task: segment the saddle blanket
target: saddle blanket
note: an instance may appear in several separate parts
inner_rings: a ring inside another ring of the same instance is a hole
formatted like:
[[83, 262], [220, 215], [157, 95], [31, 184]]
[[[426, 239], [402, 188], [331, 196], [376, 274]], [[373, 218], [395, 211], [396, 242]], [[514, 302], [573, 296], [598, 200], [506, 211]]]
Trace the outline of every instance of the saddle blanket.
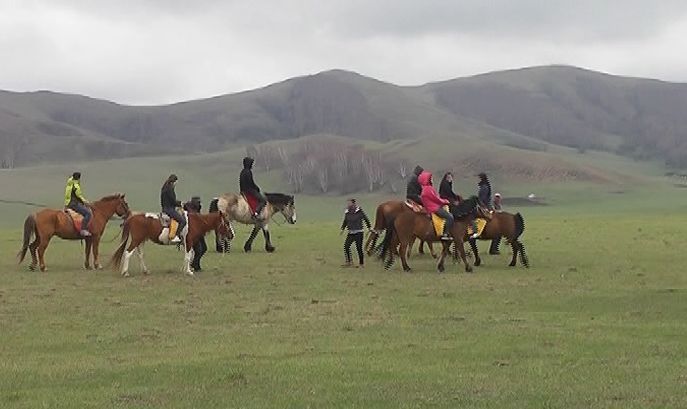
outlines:
[[[432, 214], [432, 222], [437, 236], [441, 236], [443, 234], [444, 228], [446, 221], [442, 218], [436, 215], [437, 214]], [[480, 236], [483, 231], [487, 223], [486, 219], [478, 218], [477, 217], [476, 221], [478, 233]], [[468, 236], [474, 234], [472, 225], [468, 225]]]
[[405, 203], [405, 204], [415, 212], [418, 213], [425, 213], [424, 207], [410, 200], [406, 200]]
[[[162, 231], [158, 239], [161, 242], [167, 244], [176, 236], [179, 224], [177, 221], [171, 218], [167, 215], [163, 213], [146, 213], [144, 217], [159, 220], [162, 227]], [[180, 236], [185, 237], [188, 232], [188, 215], [186, 211], [180, 212], [187, 222], [186, 226], [182, 232]]]
[[259, 202], [256, 197], [250, 194], [246, 193], [242, 193], [244, 200], [246, 200], [251, 211], [253, 214], [256, 210]]
[[[79, 232], [82, 230], [83, 216], [77, 212], [71, 209], [65, 209], [65, 212], [72, 220], [73, 225], [76, 231]], [[89, 231], [92, 224], [92, 219], [89, 225]]]

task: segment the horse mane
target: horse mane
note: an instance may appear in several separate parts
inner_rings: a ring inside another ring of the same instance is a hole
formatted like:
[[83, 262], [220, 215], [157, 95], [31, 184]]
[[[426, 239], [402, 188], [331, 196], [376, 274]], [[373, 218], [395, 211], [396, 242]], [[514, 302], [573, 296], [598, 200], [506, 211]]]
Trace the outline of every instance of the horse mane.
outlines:
[[468, 215], [474, 212], [480, 200], [474, 195], [469, 198], [461, 202], [457, 205], [451, 205], [450, 210], [455, 219], [463, 218]]
[[115, 194], [107, 195], [97, 201], [101, 202], [104, 202], [121, 199], [124, 195], [120, 193], [113, 193]]
[[282, 207], [294, 204], [294, 196], [281, 193], [265, 193], [266, 200], [271, 204]]

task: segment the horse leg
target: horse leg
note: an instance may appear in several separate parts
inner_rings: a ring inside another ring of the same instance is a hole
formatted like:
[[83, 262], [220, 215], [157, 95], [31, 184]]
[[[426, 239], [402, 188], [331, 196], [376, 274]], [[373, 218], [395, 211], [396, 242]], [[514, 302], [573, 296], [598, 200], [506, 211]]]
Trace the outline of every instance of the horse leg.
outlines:
[[446, 256], [449, 253], [450, 249], [450, 243], [446, 243], [442, 242], [442, 246], [441, 253], [439, 256], [437, 263], [437, 271], [442, 274], [445, 270], [445, 266], [444, 264]]
[[525, 252], [524, 244], [518, 241], [519, 249], [520, 249], [521, 263], [527, 268], [529, 268], [529, 260]]
[[99, 261], [99, 251], [100, 237], [93, 237], [93, 241], [92, 248], [93, 256], [94, 268], [100, 270], [103, 268]]
[[38, 254], [40, 271], [44, 272], [46, 271], [46, 267], [44, 259], [44, 255], [50, 240], [52, 236], [48, 236], [48, 237], [41, 238], [40, 243], [37, 250], [38, 250]]
[[192, 269], [191, 268], [191, 263], [194, 257], [194, 251], [192, 247], [190, 247], [185, 253], [184, 261], [184, 265], [185, 273], [191, 276], [195, 275], [194, 274]]
[[459, 253], [459, 255], [461, 259], [465, 265], [465, 271], [468, 272], [472, 272], [472, 267], [467, 259], [462, 239], [460, 239], [455, 241], [455, 245]]
[[244, 245], [244, 251], [249, 253], [252, 249], [252, 243], [258, 233], [259, 229], [260, 228], [256, 225], [255, 225], [248, 239]]
[[144, 260], [143, 247], [143, 243], [136, 248], [136, 249], [139, 260], [140, 267], [142, 271], [143, 274], [147, 275], [150, 273], [149, 272], [146, 265], [145, 264]]
[[403, 271], [408, 272], [412, 271], [411, 270], [411, 269], [407, 262], [407, 256], [409, 252], [409, 243], [407, 242], [402, 241], [400, 244], [399, 255], [401, 260]]
[[132, 233], [131, 238], [131, 242], [126, 250], [124, 251], [122, 264], [121, 275], [125, 277], [129, 277], [128, 271], [130, 259], [134, 253], [135, 250], [143, 243], [145, 239], [140, 237], [135, 237]]
[[265, 250], [269, 253], [273, 252], [277, 249], [272, 245], [271, 240], [271, 236], [267, 225], [265, 225], [262, 229], [265, 241]]
[[365, 249], [368, 256], [372, 256], [373, 253], [376, 246], [376, 244], [379, 235], [376, 230], [373, 230], [369, 235], [366, 241], [365, 245]]
[[90, 257], [92, 246], [92, 239], [86, 239], [85, 242], [85, 259], [84, 266], [86, 270], [90, 270], [91, 269], [90, 264]]
[[[412, 253], [412, 249], [416, 240], [416, 239], [414, 236], [410, 241], [407, 246], [407, 258], [410, 258]], [[422, 243], [423, 242], [420, 242], [420, 246]]]
[[[424, 248], [425, 241], [421, 240], [419, 241], [418, 254], [425, 255]], [[414, 243], [414, 238], [413, 241]]]
[[469, 243], [473, 253], [475, 260], [474, 265], [476, 266], [480, 266], [481, 264], [481, 259], [479, 255], [476, 239], [468, 239]]
[[516, 263], [519, 249], [518, 242], [517, 240], [512, 240], [511, 243], [512, 253], [513, 253], [511, 261], [509, 264], [510, 268], [516, 266]]
[[33, 271], [35, 270], [38, 262], [37, 257], [37, 249], [39, 245], [40, 241], [40, 238], [37, 234], [33, 242], [29, 245], [29, 249], [31, 254], [32, 261], [30, 266], [29, 267], [30, 270]]
[[429, 249], [431, 257], [434, 259], [438, 258], [435, 252], [433, 247], [433, 243], [429, 242], [427, 242], [427, 245]]

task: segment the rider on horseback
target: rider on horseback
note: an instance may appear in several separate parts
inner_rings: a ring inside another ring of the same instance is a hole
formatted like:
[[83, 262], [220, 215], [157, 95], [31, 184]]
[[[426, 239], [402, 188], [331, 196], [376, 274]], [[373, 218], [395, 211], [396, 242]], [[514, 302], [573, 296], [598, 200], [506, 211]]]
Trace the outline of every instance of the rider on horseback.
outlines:
[[452, 214], [443, 207], [451, 203], [447, 200], [440, 198], [436, 191], [432, 185], [432, 173], [424, 171], [418, 176], [418, 181], [422, 188], [421, 197], [422, 203], [426, 211], [431, 214], [433, 213], [445, 220], [444, 232], [440, 240], [453, 240], [450, 233], [454, 223], [454, 218]]
[[[491, 190], [491, 185], [487, 176], [485, 172], [480, 172], [477, 176], [481, 179], [478, 183], [478, 197], [481, 203], [486, 207], [491, 210], [492, 209], [491, 202], [492, 191]], [[472, 239], [476, 239], [479, 237], [478, 228], [476, 220], [473, 220], [473, 234], [469, 237]]]
[[420, 196], [422, 192], [422, 188], [419, 183], [418, 180], [419, 175], [425, 170], [419, 165], [415, 167], [412, 175], [410, 176], [409, 181], [407, 185], [407, 193], [406, 198], [411, 201], [421, 206], [422, 201]]
[[243, 160], [243, 169], [240, 174], [239, 184], [240, 182], [240, 193], [244, 195], [250, 195], [258, 201], [256, 208], [252, 217], [254, 220], [258, 220], [261, 212], [267, 203], [259, 188], [254, 181], [252, 171], [252, 167], [255, 159], [246, 156]]
[[453, 192], [453, 175], [451, 172], [447, 172], [442, 179], [440, 183], [439, 194], [442, 199], [448, 200], [452, 203], [457, 204], [461, 202], [462, 198], [457, 194]]
[[88, 226], [92, 215], [87, 205], [89, 204], [88, 200], [83, 196], [80, 184], [81, 172], [74, 172], [72, 176], [67, 181], [65, 192], [65, 207], [75, 211], [83, 216], [82, 227], [80, 233], [81, 236], [86, 237], [92, 236], [88, 230]]
[[178, 179], [175, 174], [171, 174], [161, 188], [161, 202], [162, 212], [178, 222], [178, 226], [175, 237], [169, 242], [174, 243], [180, 243], [181, 240], [180, 236], [186, 225], [186, 221], [184, 217], [177, 212], [176, 208], [181, 206], [181, 202], [177, 200], [175, 192], [175, 184]]

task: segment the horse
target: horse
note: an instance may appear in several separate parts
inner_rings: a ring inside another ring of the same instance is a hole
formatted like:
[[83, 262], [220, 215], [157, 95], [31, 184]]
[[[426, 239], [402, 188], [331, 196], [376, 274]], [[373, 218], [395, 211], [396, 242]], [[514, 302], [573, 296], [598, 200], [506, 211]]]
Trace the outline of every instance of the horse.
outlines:
[[281, 213], [289, 224], [296, 224], [296, 213], [294, 196], [278, 193], [265, 193], [267, 203], [261, 213], [259, 218], [253, 219], [253, 213], [246, 199], [241, 195], [231, 193], [227, 193], [219, 196], [217, 206], [219, 211], [225, 214], [228, 220], [254, 226], [248, 239], [244, 245], [244, 251], [249, 253], [252, 249], [252, 243], [260, 230], [262, 230], [265, 240], [265, 250], [270, 253], [275, 251], [275, 247], [271, 243], [270, 233], [268, 227], [268, 223], [272, 216], [277, 213]]
[[[128, 277], [129, 260], [136, 250], [141, 268], [144, 274], [150, 274], [143, 259], [143, 244], [148, 240], [160, 245], [170, 245], [169, 233], [164, 229], [158, 215], [139, 213], [129, 216], [124, 223], [120, 244], [108, 264], [118, 270], [121, 266], [121, 273], [124, 277]], [[190, 265], [193, 258], [193, 247], [209, 230], [214, 230], [221, 235], [227, 235], [233, 237], [233, 230], [222, 213], [208, 213], [210, 214], [187, 213], [188, 221], [183, 243], [185, 255], [184, 260], [184, 271], [189, 275], [194, 275]], [[127, 249], [128, 239], [132, 239]]]
[[[388, 222], [384, 239], [379, 247], [379, 258], [384, 261], [387, 269], [393, 264], [393, 254], [398, 254], [401, 259], [403, 270], [407, 272], [412, 270], [407, 263], [407, 248], [416, 237], [428, 242], [442, 242], [442, 250], [437, 265], [438, 272], [444, 272], [444, 261], [450, 249], [451, 241], [442, 241], [436, 233], [431, 219], [428, 215], [417, 213], [409, 209], [404, 211]], [[477, 196], [473, 196], [457, 205], [450, 204], [449, 208], [455, 219], [451, 232], [455, 246], [465, 266], [466, 272], [471, 272], [472, 268], [466, 258], [463, 243], [469, 226], [477, 216], [489, 220], [492, 216], [480, 203]]]
[[[519, 253], [522, 265], [529, 268], [529, 261], [523, 244], [519, 239], [525, 228], [524, 219], [520, 213], [513, 214], [506, 212], [494, 212], [491, 219], [485, 226], [478, 240], [500, 240], [503, 236], [511, 246], [513, 254], [512, 259], [508, 266], [515, 267]], [[482, 265], [475, 239], [468, 239], [475, 258], [474, 266]]]
[[[388, 220], [390, 220], [408, 209], [408, 206], [405, 201], [391, 200], [382, 203], [378, 205], [376, 210], [374, 226], [367, 239], [365, 244], [365, 248], [368, 256], [372, 256], [377, 246], [377, 240], [386, 228]], [[427, 243], [430, 253], [433, 258], [438, 258], [431, 244], [432, 243]], [[407, 257], [410, 257], [411, 251], [415, 240], [414, 237], [408, 247], [408, 252]], [[424, 241], [420, 240], [419, 254], [424, 254]]]
[[[92, 250], [94, 267], [98, 270], [102, 268], [99, 262], [99, 244], [107, 223], [114, 213], [123, 218], [130, 216], [130, 210], [124, 194], [114, 194], [105, 197], [89, 205], [93, 215], [89, 227], [91, 237], [82, 237], [78, 229], [76, 229], [73, 217], [81, 216], [71, 216], [65, 210], [51, 209], [44, 209], [27, 217], [24, 222], [23, 245], [17, 256], [19, 264], [24, 260], [27, 250], [31, 252], [32, 261], [29, 269], [34, 271], [38, 262], [41, 271], [46, 271], [44, 255], [50, 241], [54, 235], [67, 240], [85, 240], [85, 258], [84, 267], [90, 270], [90, 254]], [[31, 239], [35, 234], [35, 240], [29, 244]]]

